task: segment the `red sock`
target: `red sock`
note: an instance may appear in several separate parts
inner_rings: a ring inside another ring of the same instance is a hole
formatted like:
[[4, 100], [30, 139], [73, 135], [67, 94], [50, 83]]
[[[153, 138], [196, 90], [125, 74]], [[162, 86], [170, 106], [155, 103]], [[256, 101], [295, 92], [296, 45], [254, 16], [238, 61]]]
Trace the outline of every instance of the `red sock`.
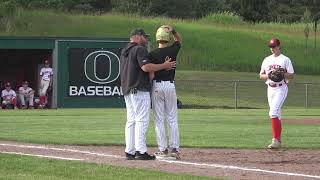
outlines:
[[17, 98], [12, 98], [12, 103], [15, 108], [17, 103], [16, 99]]
[[40, 101], [40, 104], [43, 105], [45, 104], [45, 96], [41, 96], [39, 97]]
[[281, 142], [281, 136], [282, 126], [281, 122], [278, 118], [277, 116], [276, 118], [272, 118], [272, 128], [273, 138], [274, 138]]

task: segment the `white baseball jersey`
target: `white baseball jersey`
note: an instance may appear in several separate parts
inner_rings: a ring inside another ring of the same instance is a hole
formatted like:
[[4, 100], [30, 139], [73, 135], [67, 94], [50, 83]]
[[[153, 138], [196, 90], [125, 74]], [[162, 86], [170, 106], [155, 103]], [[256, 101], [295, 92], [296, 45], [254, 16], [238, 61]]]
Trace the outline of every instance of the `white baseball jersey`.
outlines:
[[10, 100], [14, 97], [16, 97], [16, 95], [15, 91], [12, 90], [12, 89], [9, 91], [8, 92], [5, 88], [3, 91], [2, 89], [1, 97], [5, 100]]
[[[270, 109], [269, 114], [270, 118], [274, 118], [279, 117], [277, 118], [281, 119], [281, 109], [284, 102], [287, 96], [288, 92], [288, 87], [287, 85], [289, 81], [285, 79], [283, 81], [279, 82], [273, 82], [272, 80], [268, 79], [267, 78], [266, 83], [268, 86], [267, 94], [268, 96], [268, 101]], [[287, 73], [294, 73], [294, 70], [290, 59], [284, 55], [282, 54], [276, 57], [272, 54], [264, 59], [264, 60], [261, 67], [260, 74], [268, 74], [272, 71], [277, 68], [281, 68], [285, 69]]]
[[19, 93], [20, 92], [23, 94], [28, 94], [33, 91], [33, 89], [29, 87], [28, 87], [25, 89], [24, 87], [20, 87], [19, 89]]
[[40, 76], [42, 77], [42, 80], [49, 81], [50, 80], [50, 76], [54, 75], [53, 74], [53, 69], [49, 67], [50, 68], [43, 67], [45, 68], [42, 68], [40, 72]]
[[[285, 69], [287, 73], [294, 73], [294, 70], [290, 59], [284, 55], [282, 54], [276, 57], [272, 54], [264, 59], [264, 60], [261, 67], [260, 74], [268, 74], [272, 71], [277, 68], [281, 68]], [[271, 80], [269, 78], [266, 82], [266, 84], [273, 83], [275, 83]], [[285, 80], [285, 79], [281, 82], [278, 83], [288, 83], [288, 80]]]

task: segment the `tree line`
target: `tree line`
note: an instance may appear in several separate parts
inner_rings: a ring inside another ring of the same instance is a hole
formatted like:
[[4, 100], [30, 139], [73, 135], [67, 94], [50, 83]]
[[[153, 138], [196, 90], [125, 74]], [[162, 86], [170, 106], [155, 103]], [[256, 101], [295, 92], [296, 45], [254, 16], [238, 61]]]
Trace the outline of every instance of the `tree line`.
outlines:
[[288, 23], [300, 21], [307, 8], [313, 16], [320, 11], [320, 0], [1, 0], [0, 5], [0, 9], [9, 9], [13, 7], [20, 7], [30, 9], [44, 8], [61, 10], [75, 13], [96, 14], [100, 14], [112, 11], [117, 12], [135, 14], [146, 16], [161, 16], [174, 18], [191, 19], [195, 19], [203, 17], [211, 13], [226, 12], [226, 11], [235, 13], [242, 17], [245, 21], [256, 22], [288, 22]]

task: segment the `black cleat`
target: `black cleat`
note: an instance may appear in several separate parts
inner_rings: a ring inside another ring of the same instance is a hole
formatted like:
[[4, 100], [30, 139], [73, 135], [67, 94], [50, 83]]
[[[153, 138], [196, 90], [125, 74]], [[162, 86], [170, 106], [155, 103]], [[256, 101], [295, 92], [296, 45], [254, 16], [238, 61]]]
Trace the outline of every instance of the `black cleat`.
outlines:
[[141, 152], [136, 152], [136, 160], [154, 160], [157, 158], [155, 156], [151, 155], [150, 155], [146, 152], [143, 154], [139, 153]]
[[135, 160], [135, 156], [137, 155], [128, 154], [130, 153], [125, 153], [126, 155], [126, 160]]

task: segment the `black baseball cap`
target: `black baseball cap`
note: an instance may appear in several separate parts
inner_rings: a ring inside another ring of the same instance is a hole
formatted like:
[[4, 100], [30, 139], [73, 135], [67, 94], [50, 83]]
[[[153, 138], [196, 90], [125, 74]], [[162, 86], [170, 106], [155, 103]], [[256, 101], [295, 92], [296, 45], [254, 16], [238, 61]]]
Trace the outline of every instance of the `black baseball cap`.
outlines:
[[133, 35], [138, 35], [143, 36], [147, 38], [149, 38], [150, 35], [145, 33], [145, 31], [141, 28], [135, 28], [137, 29], [133, 29], [130, 33], [130, 37], [135, 36]]

